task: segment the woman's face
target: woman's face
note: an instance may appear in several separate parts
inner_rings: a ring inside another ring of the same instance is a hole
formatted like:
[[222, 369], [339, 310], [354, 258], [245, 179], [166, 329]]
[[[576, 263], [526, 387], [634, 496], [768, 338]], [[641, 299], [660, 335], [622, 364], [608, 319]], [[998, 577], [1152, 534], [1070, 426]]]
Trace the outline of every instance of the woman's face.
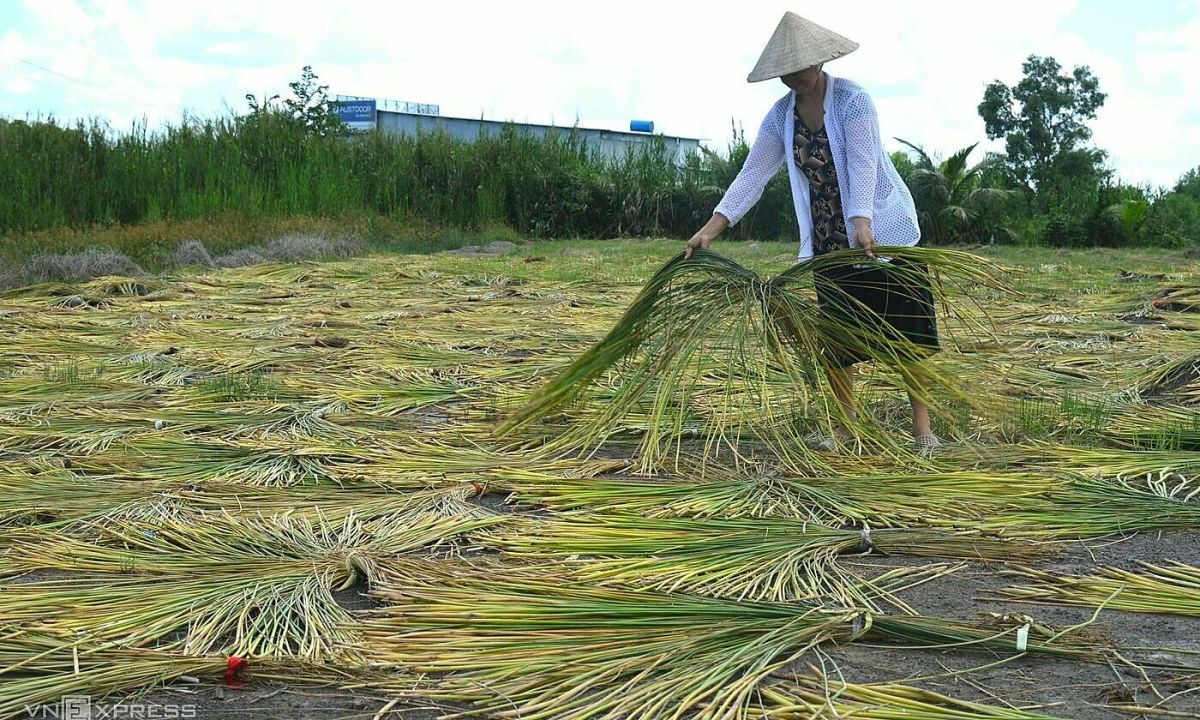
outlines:
[[781, 77], [781, 81], [789, 88], [795, 92], [806, 94], [815, 91], [818, 86], [822, 73], [822, 65], [817, 65], [796, 72], [790, 73]]

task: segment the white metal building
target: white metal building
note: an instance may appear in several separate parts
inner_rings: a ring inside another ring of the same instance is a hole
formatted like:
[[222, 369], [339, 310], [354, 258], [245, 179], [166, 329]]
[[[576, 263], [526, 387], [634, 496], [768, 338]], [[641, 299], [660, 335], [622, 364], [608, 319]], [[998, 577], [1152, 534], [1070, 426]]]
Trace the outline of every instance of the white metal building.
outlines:
[[[338, 96], [337, 101], [345, 108], [353, 108], [356, 112], [341, 113], [344, 121], [356, 129], [374, 129], [382, 132], [410, 134], [440, 130], [455, 138], [471, 142], [482, 134], [496, 135], [509, 123], [498, 121], [444, 116], [437, 105], [422, 104], [348, 96]], [[584, 127], [561, 127], [550, 125], [523, 123], [510, 123], [519, 131], [543, 136], [551, 132], [565, 133], [573, 131], [591, 146], [610, 156], [624, 155], [630, 147], [635, 148], [650, 142], [657, 137], [665, 142], [667, 151], [677, 165], [682, 165], [685, 158], [699, 148], [700, 139], [650, 134], [646, 132], [619, 131]]]

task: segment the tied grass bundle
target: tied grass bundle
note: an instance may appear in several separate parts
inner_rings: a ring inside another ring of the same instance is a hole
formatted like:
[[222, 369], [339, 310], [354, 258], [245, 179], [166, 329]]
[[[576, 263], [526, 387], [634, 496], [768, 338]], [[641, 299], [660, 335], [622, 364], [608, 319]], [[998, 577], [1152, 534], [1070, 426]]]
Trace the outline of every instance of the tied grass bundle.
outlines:
[[400, 560], [407, 551], [447, 545], [456, 538], [498, 522], [499, 518], [403, 514], [366, 522], [351, 515], [338, 522], [283, 516], [264, 518], [205, 516], [195, 523], [171, 522], [96, 527], [96, 541], [32, 531], [8, 551], [14, 568], [63, 570], [88, 576], [16, 586], [0, 594], [0, 625], [21, 624], [49, 633], [119, 644], [123, 647], [157, 647], [197, 654], [220, 652], [256, 657], [300, 658], [317, 664], [350, 657], [348, 648], [356, 642], [347, 611], [340, 606], [333, 593], [376, 580], [383, 565]]
[[284, 515], [316, 521], [339, 522], [352, 515], [366, 521], [394, 515], [457, 517], [489, 517], [496, 514], [468, 500], [484, 488], [479, 483], [463, 483], [404, 492], [376, 486], [344, 488], [326, 485], [290, 487], [250, 486], [228, 481], [213, 481], [200, 485], [169, 480], [135, 481], [76, 477], [61, 471], [30, 476], [0, 474], [0, 526], [35, 526], [43, 530], [54, 528], [66, 533], [87, 532], [92, 526], [172, 521], [198, 522], [201, 514], [226, 514], [246, 517]]
[[[90, 695], [94, 701], [119, 692], [134, 691], [168, 683], [184, 675], [218, 683], [227, 666], [228, 655], [183, 655], [152, 650], [115, 648], [110, 644], [98, 644], [79, 637], [62, 637], [35, 631], [6, 629], [0, 636], [0, 718], [40, 717], [33, 708], [40, 706], [55, 708], [65, 695]], [[285, 682], [291, 684], [351, 683], [369, 675], [363, 668], [348, 673], [331, 665], [318, 666], [293, 661], [256, 659], [244, 672], [247, 680]], [[101, 714], [98, 709], [92, 717], [124, 717], [137, 715]]]
[[[619, 423], [640, 414], [642, 467], [652, 470], [673, 453], [678, 464], [683, 436], [703, 436], [704, 456], [713, 457], [724, 451], [739, 459], [738, 443], [742, 438], [759, 440], [785, 461], [804, 464], [814, 460], [803, 444], [805, 431], [837, 424], [859, 426], [855, 418], [846, 417], [822, 380], [829, 365], [828, 344], [877, 360], [898, 371], [902, 387], [937, 407], [948, 407], [947, 400], [977, 406], [978, 401], [928, 364], [914, 365], [915, 348], [900, 339], [886, 339], [866, 326], [882, 321], [876, 317], [861, 324], [842, 323], [822, 312], [805, 282], [814, 273], [870, 262], [861, 251], [833, 252], [799, 264], [769, 280], [714, 252], [698, 251], [688, 260], [678, 255], [655, 274], [606, 337], [572, 363], [501, 426], [500, 434], [509, 434], [575, 406], [586, 405], [583, 420], [549, 443], [551, 448], [564, 450], [597, 447], [622, 430]], [[948, 279], [970, 286], [1000, 287], [991, 264], [967, 253], [919, 248], [888, 248], [896, 261], [890, 271], [914, 284], [928, 283], [943, 307], [950, 310], [960, 330], [987, 330], [980, 318], [953, 310], [946, 300]], [[863, 440], [895, 449], [876, 428], [861, 427]], [[838, 300], [857, 313], [869, 315], [870, 310], [849, 296]]]
[[752, 708], [749, 717], [753, 720], [808, 720], [819, 717], [858, 718], [865, 720], [964, 720], [968, 719], [1019, 720], [1054, 720], [1054, 716], [1016, 708], [999, 707], [961, 700], [917, 687], [895, 683], [859, 684], [833, 679], [811, 666], [808, 672], [791, 674], [788, 681], [762, 688], [760, 705]]
[[748, 519], [698, 520], [599, 515], [530, 523], [497, 533], [491, 541], [512, 555], [569, 564], [577, 576], [587, 581], [619, 584], [671, 592], [686, 592], [742, 600], [784, 602], [803, 600], [879, 610], [874, 600], [882, 598], [908, 612], [908, 607], [893, 594], [905, 584], [917, 584], [947, 571], [945, 566], [899, 569], [870, 580], [843, 566], [839, 557], [873, 551], [927, 557], [997, 561], [1018, 557], [1034, 557], [1041, 553], [1036, 546], [921, 529], [846, 530], [795, 521]]
[[1021, 509], [1035, 510], [1044, 506], [1044, 499], [1061, 481], [1042, 473], [965, 471], [924, 474], [879, 471], [854, 473], [843, 476], [789, 477], [766, 475], [716, 477], [698, 482], [687, 478], [606, 479], [533, 481], [514, 484], [513, 489], [520, 501], [544, 506], [557, 511], [637, 515], [650, 518], [692, 517], [703, 518], [781, 518], [837, 526], [903, 527], [912, 526], [960, 527]]
[[1160, 565], [1141, 562], [1139, 571], [1131, 571], [1113, 567], [1105, 567], [1093, 574], [1085, 576], [1065, 576], [1029, 569], [1014, 571], [1010, 575], [1028, 580], [1029, 584], [1005, 589], [999, 592], [1000, 597], [1029, 603], [1058, 604], [1091, 607], [1102, 605], [1108, 608], [1133, 612], [1171, 614], [1189, 617], [1200, 617], [1200, 568], [1175, 561]]
[[1191, 501], [1192, 483], [1176, 484], [1151, 481], [1137, 481], [1127, 478], [1112, 480], [1069, 473], [1060, 473], [1056, 488], [1047, 494], [1040, 504], [1024, 507], [980, 521], [975, 526], [978, 530], [998, 533], [1013, 537], [1039, 537], [1049, 539], [1069, 539], [1107, 536], [1153, 530], [1188, 529], [1200, 527], [1200, 504]]
[[[366, 655], [378, 666], [445, 675], [420, 692], [423, 696], [475, 704], [475, 711], [502, 718], [576, 720], [636, 717], [717, 719], [746, 717], [763, 680], [825, 641], [848, 642], [865, 637], [931, 647], [974, 646], [1013, 656], [1016, 627], [972, 624], [937, 618], [891, 617], [845, 608], [729, 600], [688, 595], [584, 586], [564, 575], [537, 576], [528, 572], [503, 579], [462, 577], [435, 584], [403, 581], [382, 583], [373, 594], [388, 604], [373, 611], [363, 626]], [[1039, 635], [1029, 640], [1027, 653], [1100, 661], [1102, 649]]]
[[75, 638], [62, 638], [36, 633], [6, 631], [5, 636], [0, 638], [0, 718], [37, 717], [35, 708], [42, 705], [54, 707], [66, 695], [90, 695], [100, 697], [123, 690], [133, 690], [168, 682], [182, 675], [217, 678], [226, 666], [226, 656], [184, 656], [154, 651], [101, 649]]
[[147, 648], [189, 656], [219, 654], [258, 658], [297, 658], [314, 664], [354, 662], [352, 647], [358, 641], [349, 612], [339, 605], [332, 592], [345, 582], [340, 566], [314, 562], [309, 564], [281, 563], [277, 569], [255, 568], [252, 576], [239, 567], [236, 572], [208, 572], [197, 578], [189, 574], [159, 575], [149, 582], [145, 576], [94, 575], [84, 579], [23, 584], [7, 589], [0, 597], [0, 620], [11, 623], [66, 637], [79, 637], [124, 648]]

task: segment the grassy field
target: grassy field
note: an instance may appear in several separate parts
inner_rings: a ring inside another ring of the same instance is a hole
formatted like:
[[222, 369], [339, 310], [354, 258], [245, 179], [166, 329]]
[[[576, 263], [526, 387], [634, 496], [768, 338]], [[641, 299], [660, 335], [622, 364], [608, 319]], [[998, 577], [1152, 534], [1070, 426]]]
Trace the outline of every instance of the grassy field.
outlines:
[[[585, 400], [515, 435], [497, 438], [496, 424], [612, 328], [646, 281], [682, 246], [682, 241], [530, 241], [498, 254], [367, 255], [334, 262], [271, 263], [221, 270], [24, 287], [0, 295], [0, 635], [0, 717], [20, 717], [65, 695], [193, 708], [196, 717], [431, 717], [458, 709], [518, 718], [872, 718], [1193, 717], [1200, 703], [1200, 307], [1200, 266], [1180, 252], [977, 248], [1011, 291], [969, 286], [950, 299], [963, 314], [993, 323], [990, 339], [947, 317], [946, 350], [933, 361], [956, 386], [994, 410], [937, 418], [934, 426], [951, 442], [932, 458], [901, 451], [815, 454], [745, 442], [738, 458], [705, 452], [706, 429], [731, 422], [705, 404], [727, 381], [715, 364], [695, 366], [695, 441], [682, 432], [678, 454], [646, 462], [647, 409], [612, 418], [609, 439], [590, 456], [548, 451], [554, 440], [601, 415], [621, 367]], [[906, 406], [888, 371], [872, 367], [859, 380], [875, 427], [904, 447]], [[713, 247], [767, 277], [791, 265], [792, 245], [732, 242]], [[790, 423], [817, 430], [823, 418], [788, 409]]]

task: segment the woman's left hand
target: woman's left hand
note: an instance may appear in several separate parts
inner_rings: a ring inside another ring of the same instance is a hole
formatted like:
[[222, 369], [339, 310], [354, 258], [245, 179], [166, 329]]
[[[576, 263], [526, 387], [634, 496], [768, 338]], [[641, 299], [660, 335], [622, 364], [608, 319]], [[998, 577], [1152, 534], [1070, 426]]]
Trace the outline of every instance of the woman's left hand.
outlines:
[[856, 245], [864, 250], [868, 257], [875, 259], [875, 239], [871, 227], [871, 220], [861, 217], [854, 217], [852, 220], [854, 227]]

